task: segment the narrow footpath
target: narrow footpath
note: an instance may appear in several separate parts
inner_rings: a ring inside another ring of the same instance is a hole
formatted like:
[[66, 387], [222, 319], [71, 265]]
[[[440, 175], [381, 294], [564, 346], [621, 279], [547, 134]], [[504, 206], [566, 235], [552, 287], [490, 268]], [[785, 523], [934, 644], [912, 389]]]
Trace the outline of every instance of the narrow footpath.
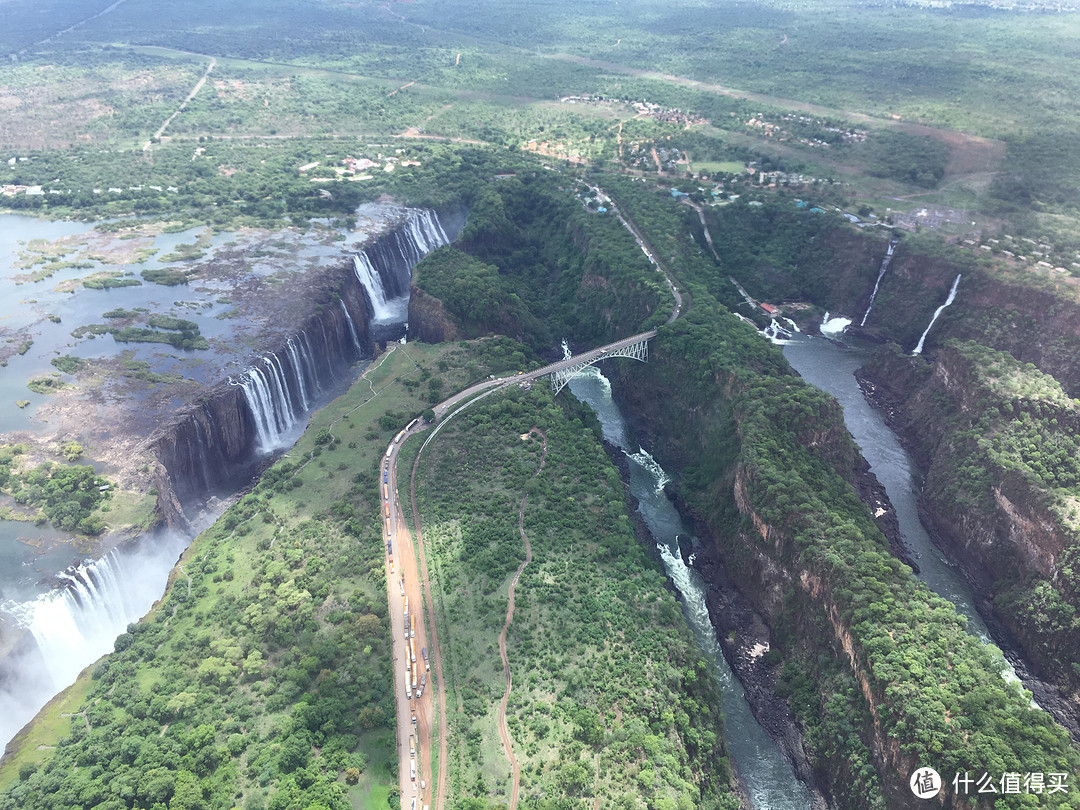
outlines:
[[[509, 810], [516, 810], [519, 796], [520, 778], [520, 769], [513, 748], [506, 722], [506, 711], [512, 686], [512, 677], [507, 654], [506, 637], [514, 616], [516, 587], [525, 568], [532, 560], [532, 551], [529, 539], [523, 528], [524, 511], [528, 501], [528, 496], [526, 492], [519, 508], [519, 532], [526, 548], [526, 558], [518, 568], [508, 588], [508, 606], [504, 626], [498, 640], [500, 654], [505, 674], [505, 689], [497, 714], [497, 723], [500, 737], [504, 746], [511, 768], [511, 791], [509, 799]], [[535, 429], [525, 436], [531, 436], [534, 431], [540, 433], [542, 444], [542, 453], [539, 467], [533, 477], [537, 477], [542, 470], [546, 456], [546, 435], [541, 431]]]

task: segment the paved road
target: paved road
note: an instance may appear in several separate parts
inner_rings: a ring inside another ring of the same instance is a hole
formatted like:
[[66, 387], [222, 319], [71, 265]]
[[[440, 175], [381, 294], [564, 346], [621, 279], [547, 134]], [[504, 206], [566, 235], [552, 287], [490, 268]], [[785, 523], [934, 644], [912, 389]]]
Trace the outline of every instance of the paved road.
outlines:
[[[428, 635], [423, 622], [422, 598], [431, 587], [426, 577], [426, 560], [417, 558], [412, 538], [397, 497], [397, 464], [399, 452], [409, 437], [430, 427], [417, 418], [397, 434], [386, 450], [379, 469], [379, 488], [383, 495], [384, 539], [389, 542], [386, 561], [389, 612], [392, 632], [401, 802], [402, 810], [420, 810], [427, 806], [444, 807], [447, 797], [443, 795], [432, 798], [432, 758], [436, 691], [432, 686], [433, 672], [425, 668], [420, 649], [428, 646]], [[452, 417], [476, 401], [505, 387], [533, 382], [556, 371], [600, 358], [638, 342], [656, 337], [654, 329], [633, 335], [530, 371], [490, 378], [471, 385], [434, 406], [435, 425], [420, 451]], [[644, 253], [664, 276], [675, 300], [668, 324], [681, 316], [685, 304], [674, 281], [651, 251], [632, 223], [616, 210], [619, 220], [634, 236]], [[407, 662], [412, 665], [409, 647], [410, 633], [406, 632], [404, 602], [406, 596], [415, 628], [416, 681], [427, 671], [428, 683], [421, 697], [416, 696]], [[445, 793], [447, 758], [445, 740], [439, 770], [439, 783]], [[445, 728], [445, 694], [440, 681], [440, 725]], [[436, 649], [428, 649], [437, 668]], [[415, 745], [415, 756], [410, 749], [410, 735]], [[430, 637], [437, 638], [433, 626]]]
[[[430, 672], [425, 667], [421, 652], [428, 644], [428, 633], [423, 620], [422, 601], [427, 584], [420, 576], [413, 541], [397, 495], [399, 453], [407, 438], [428, 428], [427, 424], [416, 420], [398, 434], [388, 447], [380, 464], [378, 481], [383, 502], [384, 541], [388, 541], [386, 564], [389, 613], [392, 635], [399, 763], [399, 781], [403, 810], [412, 810], [412, 800], [416, 797], [416, 810], [433, 803], [430, 797], [432, 782], [431, 759], [435, 712]], [[479, 398], [506, 387], [535, 381], [553, 372], [587, 360], [598, 359], [616, 350], [657, 335], [654, 329], [570, 357], [529, 372], [490, 378], [462, 390], [435, 406], [436, 427], [427, 441], [451, 418]], [[412, 678], [407, 662], [412, 666], [408, 637], [405, 630], [405, 597], [408, 597], [410, 621], [415, 621], [415, 636], [412, 640], [416, 656], [417, 684], [425, 671], [429, 675], [427, 687], [419, 699], [412, 689]], [[416, 756], [411, 756], [409, 736], [414, 735]]]

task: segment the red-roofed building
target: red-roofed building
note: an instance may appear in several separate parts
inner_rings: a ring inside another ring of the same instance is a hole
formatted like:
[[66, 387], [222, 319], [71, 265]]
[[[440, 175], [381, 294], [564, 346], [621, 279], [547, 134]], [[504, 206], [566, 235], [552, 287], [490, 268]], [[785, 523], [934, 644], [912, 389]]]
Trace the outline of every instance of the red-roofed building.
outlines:
[[761, 303], [761, 308], [771, 315], [775, 315], [779, 312], [778, 308], [772, 305], [765, 303]]

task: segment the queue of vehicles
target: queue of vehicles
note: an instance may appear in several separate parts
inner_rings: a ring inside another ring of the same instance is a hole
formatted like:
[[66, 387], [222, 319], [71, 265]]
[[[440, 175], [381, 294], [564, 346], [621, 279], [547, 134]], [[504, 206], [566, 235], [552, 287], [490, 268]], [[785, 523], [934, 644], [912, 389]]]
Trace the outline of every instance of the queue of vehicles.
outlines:
[[[405, 593], [404, 570], [399, 579], [400, 590], [403, 601], [404, 627], [404, 637], [408, 643], [408, 653], [405, 658], [406, 670], [404, 674], [406, 698], [411, 701], [414, 693], [418, 699], [426, 685], [427, 671], [423, 673], [418, 686], [415, 648], [416, 618], [409, 613], [408, 595]], [[416, 418], [394, 437], [392, 444], [388, 447], [385, 456], [382, 485], [387, 552], [391, 573], [394, 574], [393, 549], [392, 545], [389, 494], [389, 461], [392, 455], [394, 446], [400, 444], [402, 440], [421, 420]], [[410, 778], [415, 792], [417, 780], [417, 746], [415, 734], [409, 734]], [[426, 647], [421, 650], [426, 670], [430, 669]], [[417, 720], [416, 713], [412, 713], [411, 720], [415, 730]], [[416, 810], [417, 800], [414, 796], [412, 800], [412, 810]], [[428, 806], [424, 804], [424, 810], [428, 810]]]

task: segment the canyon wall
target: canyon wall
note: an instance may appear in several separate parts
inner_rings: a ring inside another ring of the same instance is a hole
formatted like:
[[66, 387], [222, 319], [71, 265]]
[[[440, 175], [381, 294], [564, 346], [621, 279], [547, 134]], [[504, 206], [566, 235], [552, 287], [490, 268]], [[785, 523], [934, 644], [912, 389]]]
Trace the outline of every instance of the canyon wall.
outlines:
[[375, 341], [401, 335], [401, 324], [391, 319], [405, 312], [412, 268], [431, 250], [451, 240], [433, 211], [408, 210], [393, 228], [372, 240], [355, 259], [311, 275], [295, 305], [298, 316], [292, 329], [282, 328], [266, 335], [263, 346], [244, 371], [232, 374], [196, 399], [155, 432], [148, 442], [160, 463], [154, 474], [160, 518], [173, 528], [185, 528], [190, 513], [209, 495], [235, 491], [249, 482], [272, 453], [288, 445], [302, 431], [311, 410], [322, 403], [347, 381], [348, 371], [357, 361], [373, 356]]
[[1075, 511], [1080, 478], [1076, 457], [1080, 442], [1080, 407], [1052, 378], [1001, 353], [956, 341], [945, 344], [932, 365], [887, 346], [878, 351], [859, 373], [873, 403], [882, 408], [926, 476], [919, 503], [922, 515], [941, 550], [960, 568], [1019, 645], [1039, 676], [1058, 686], [1075, 727], [1080, 720], [1080, 677], [1071, 661], [1080, 643], [1080, 624], [1075, 619], [1080, 603], [1074, 572], [1080, 541]]

